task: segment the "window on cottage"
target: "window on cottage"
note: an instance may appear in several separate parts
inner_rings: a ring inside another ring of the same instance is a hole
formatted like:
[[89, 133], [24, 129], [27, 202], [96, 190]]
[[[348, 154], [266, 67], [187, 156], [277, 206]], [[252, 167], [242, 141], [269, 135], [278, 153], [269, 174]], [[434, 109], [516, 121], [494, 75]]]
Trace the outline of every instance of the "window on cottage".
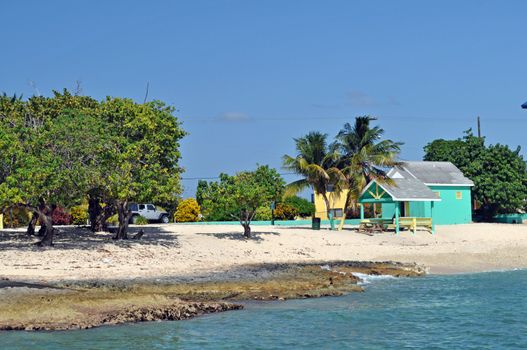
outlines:
[[458, 191], [457, 193], [456, 191], [456, 198], [457, 200], [461, 200], [462, 198], [462, 192]]
[[330, 211], [333, 217], [342, 217], [343, 215], [343, 209], [341, 208], [334, 208], [330, 209]]

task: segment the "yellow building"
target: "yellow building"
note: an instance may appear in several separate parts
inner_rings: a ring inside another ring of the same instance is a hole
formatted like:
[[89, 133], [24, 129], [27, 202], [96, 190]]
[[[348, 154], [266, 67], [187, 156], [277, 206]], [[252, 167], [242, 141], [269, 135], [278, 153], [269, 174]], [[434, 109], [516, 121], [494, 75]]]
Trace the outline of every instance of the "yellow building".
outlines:
[[[344, 214], [345, 201], [347, 196], [348, 190], [344, 190], [340, 193], [332, 192], [328, 192], [327, 194], [330, 204], [330, 208], [335, 219], [341, 218]], [[325, 200], [324, 202], [323, 196], [315, 192], [314, 195], [315, 213], [315, 217], [325, 220], [329, 219], [327, 214], [327, 210]]]

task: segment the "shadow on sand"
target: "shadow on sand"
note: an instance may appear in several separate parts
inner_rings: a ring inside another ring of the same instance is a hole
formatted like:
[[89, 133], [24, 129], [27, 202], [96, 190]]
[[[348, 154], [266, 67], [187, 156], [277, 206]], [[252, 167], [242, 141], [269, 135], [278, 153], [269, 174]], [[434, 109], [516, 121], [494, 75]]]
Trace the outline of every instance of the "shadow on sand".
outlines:
[[[56, 226], [56, 232], [53, 240], [54, 246], [48, 249], [84, 249], [89, 250], [102, 248], [106, 244], [114, 244], [117, 246], [125, 248], [135, 246], [159, 245], [167, 247], [178, 247], [178, 236], [164, 228], [164, 225], [146, 225], [144, 226], [130, 226], [128, 233], [130, 239], [116, 241], [111, 238], [115, 235], [109, 232], [99, 232], [95, 233], [84, 227], [64, 226]], [[33, 244], [39, 241], [41, 237], [29, 236], [26, 234], [25, 229], [18, 229], [14, 230], [4, 230], [0, 231], [0, 251], [10, 249], [37, 250], [46, 249], [37, 247]], [[139, 230], [143, 230], [144, 234], [141, 239], [137, 240], [131, 238], [139, 232]]]
[[278, 236], [281, 234], [277, 232], [252, 232], [249, 239], [244, 236], [242, 232], [229, 232], [225, 233], [196, 233], [200, 235], [212, 236], [219, 239], [242, 240], [254, 241], [259, 242], [263, 241], [265, 236], [270, 235]]

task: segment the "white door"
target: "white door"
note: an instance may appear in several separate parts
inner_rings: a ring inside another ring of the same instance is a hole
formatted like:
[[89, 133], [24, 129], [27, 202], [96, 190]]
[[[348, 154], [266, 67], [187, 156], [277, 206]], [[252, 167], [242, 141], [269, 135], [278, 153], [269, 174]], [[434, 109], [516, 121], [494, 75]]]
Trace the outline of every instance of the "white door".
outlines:
[[149, 220], [157, 220], [158, 218], [156, 213], [155, 206], [151, 204], [147, 204], [146, 207], [146, 214], [147, 212], [146, 218]]
[[148, 217], [146, 205], [142, 204], [139, 204], [138, 207], [138, 211], [139, 215], [140, 215], [148, 219]]

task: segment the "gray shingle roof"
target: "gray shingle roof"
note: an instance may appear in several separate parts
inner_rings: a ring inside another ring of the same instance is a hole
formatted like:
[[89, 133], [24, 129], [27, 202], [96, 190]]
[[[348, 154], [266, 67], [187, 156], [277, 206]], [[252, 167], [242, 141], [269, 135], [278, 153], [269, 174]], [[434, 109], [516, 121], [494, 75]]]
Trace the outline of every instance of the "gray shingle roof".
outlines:
[[436, 194], [421, 181], [417, 179], [403, 169], [394, 169], [390, 176], [395, 183], [395, 185], [388, 185], [384, 184], [380, 185], [382, 187], [391, 195], [394, 200], [418, 200], [425, 201], [440, 200]]
[[463, 174], [455, 165], [450, 162], [440, 162], [418, 161], [402, 162], [402, 168], [419, 180], [428, 185], [440, 184], [443, 185], [458, 185], [473, 186], [474, 184], [470, 179], [466, 178]]

